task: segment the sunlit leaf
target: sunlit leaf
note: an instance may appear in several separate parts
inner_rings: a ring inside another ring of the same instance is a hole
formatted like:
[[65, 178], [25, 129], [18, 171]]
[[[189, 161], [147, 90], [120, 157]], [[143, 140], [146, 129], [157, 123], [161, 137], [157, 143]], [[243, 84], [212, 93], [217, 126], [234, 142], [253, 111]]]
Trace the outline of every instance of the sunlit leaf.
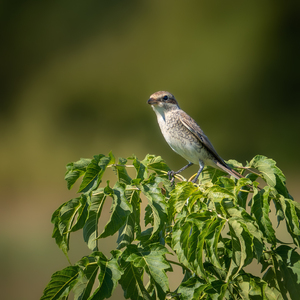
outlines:
[[261, 155], [257, 155], [250, 161], [249, 166], [258, 170], [261, 174], [264, 179], [267, 183], [269, 185], [277, 190], [277, 192], [287, 198], [289, 198], [289, 194], [286, 187], [285, 182], [286, 180], [284, 175], [280, 169], [276, 166], [276, 162], [275, 161], [271, 159]]
[[174, 214], [180, 212], [183, 208], [188, 202], [191, 195], [194, 195], [198, 190], [200, 195], [201, 193], [197, 187], [191, 182], [180, 182], [178, 183], [177, 183], [174, 190], [170, 193], [169, 208], [169, 213], [171, 218], [173, 218]]
[[253, 255], [252, 246], [253, 248], [253, 240], [249, 232], [246, 227], [240, 222], [234, 218], [233, 218], [228, 221], [230, 231], [230, 235], [232, 239], [232, 252], [233, 250], [232, 258], [229, 270], [227, 275], [226, 282], [230, 278], [234, 278], [238, 274], [241, 269], [252, 261]]
[[232, 199], [234, 202], [236, 198], [236, 197], [232, 190], [231, 191], [223, 187], [217, 185], [213, 185], [213, 186], [207, 189], [208, 197], [211, 201], [218, 202], [222, 201], [224, 199]]
[[204, 185], [210, 186], [216, 182], [220, 176], [225, 176], [227, 173], [223, 171], [216, 168], [210, 167], [208, 166], [207, 168], [206, 166], [200, 174], [199, 178], [199, 182]]
[[171, 170], [170, 169], [163, 159], [159, 156], [150, 155], [148, 154], [142, 162], [145, 166], [146, 165], [149, 170], [153, 170], [154, 171], [159, 175], [167, 175], [167, 172]]
[[293, 239], [294, 242], [299, 248], [300, 244], [300, 232], [299, 221], [294, 200], [284, 198], [283, 196], [279, 196], [276, 200], [276, 201], [281, 207], [286, 223], [288, 231]]
[[205, 242], [207, 254], [207, 257], [212, 264], [217, 267], [221, 269], [222, 267], [219, 261], [218, 252], [218, 245], [221, 234], [221, 232], [223, 229], [226, 222], [226, 220], [224, 219], [216, 218], [211, 224], [208, 230], [205, 238]]
[[260, 231], [255, 219], [247, 213], [245, 209], [236, 205], [229, 200], [224, 199], [221, 203], [222, 208], [224, 209], [229, 216], [230, 217], [229, 221], [233, 220], [237, 220], [245, 229], [245, 230], [251, 237], [251, 239], [253, 243], [251, 243], [251, 247], [253, 247], [254, 254], [258, 261], [259, 261], [263, 251], [263, 235], [261, 231]]
[[261, 231], [267, 239], [269, 243], [270, 243], [275, 246], [276, 244], [276, 240], [275, 231], [272, 226], [272, 224], [269, 217], [270, 206], [269, 199], [270, 190], [268, 186], [262, 190], [258, 191], [258, 190], [254, 188], [255, 193], [254, 194], [252, 199], [251, 212], [255, 217]]
[[236, 196], [237, 200], [237, 204], [238, 204], [245, 209], [246, 209], [247, 203], [250, 187], [253, 183], [252, 182], [249, 178], [240, 178], [236, 183], [235, 187], [234, 188], [234, 192]]

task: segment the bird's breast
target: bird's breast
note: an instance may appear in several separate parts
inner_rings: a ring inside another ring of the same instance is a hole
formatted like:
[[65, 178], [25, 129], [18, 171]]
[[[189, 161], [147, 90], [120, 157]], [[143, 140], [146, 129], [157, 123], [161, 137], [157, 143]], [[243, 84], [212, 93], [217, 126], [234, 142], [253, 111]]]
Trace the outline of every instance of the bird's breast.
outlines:
[[177, 153], [183, 157], [190, 162], [197, 164], [199, 163], [199, 159], [204, 160], [206, 159], [207, 151], [203, 148], [203, 144], [199, 140], [181, 121], [179, 116], [175, 113], [173, 114], [166, 114], [164, 118], [158, 118], [158, 122], [163, 135], [165, 139], [171, 148]]

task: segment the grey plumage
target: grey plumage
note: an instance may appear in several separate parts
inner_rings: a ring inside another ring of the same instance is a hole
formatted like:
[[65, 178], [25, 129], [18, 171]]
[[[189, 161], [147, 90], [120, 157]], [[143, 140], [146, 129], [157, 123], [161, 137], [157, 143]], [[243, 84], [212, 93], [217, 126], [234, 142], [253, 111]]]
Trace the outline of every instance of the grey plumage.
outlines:
[[187, 114], [182, 110], [180, 108], [175, 98], [171, 93], [164, 91], [160, 91], [151, 95], [148, 103], [151, 105], [157, 116], [158, 123], [165, 139], [173, 150], [187, 160], [189, 164], [176, 172], [171, 172], [172, 177], [193, 164], [199, 164], [200, 168], [193, 182], [196, 182], [205, 164], [223, 170], [237, 179], [243, 177], [243, 176], [230, 168], [218, 154], [211, 143], [198, 124]]

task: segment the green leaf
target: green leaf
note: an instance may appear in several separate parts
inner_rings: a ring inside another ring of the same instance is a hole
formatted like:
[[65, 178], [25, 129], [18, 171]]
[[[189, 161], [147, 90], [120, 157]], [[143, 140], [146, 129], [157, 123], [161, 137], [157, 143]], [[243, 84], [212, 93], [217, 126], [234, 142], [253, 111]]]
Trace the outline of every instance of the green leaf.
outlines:
[[261, 231], [260, 231], [255, 219], [249, 215], [246, 211], [246, 210], [241, 207], [235, 205], [232, 201], [224, 199], [221, 203], [222, 211], [225, 211], [230, 218], [229, 220], [236, 220], [244, 227], [246, 232], [250, 235], [253, 242], [251, 245], [253, 248], [256, 257], [258, 261], [259, 261], [263, 251], [263, 236]]
[[248, 198], [250, 188], [249, 186], [253, 185], [252, 181], [248, 178], [240, 178], [236, 183], [236, 184], [234, 188], [234, 192], [236, 196], [238, 204], [245, 209], [246, 209], [246, 206]]
[[91, 293], [95, 280], [96, 277], [99, 270], [99, 267], [96, 261], [95, 257], [90, 256], [82, 258], [77, 265], [81, 267], [80, 273], [78, 277], [77, 283], [75, 285], [73, 289], [74, 293], [74, 300], [83, 300], [88, 299]]
[[243, 164], [239, 162], [238, 161], [233, 159], [230, 159], [226, 161], [227, 165], [231, 167], [232, 168], [237, 168], [237, 169], [242, 171], [239, 173], [243, 173], [243, 169], [239, 169], [238, 167], [243, 167]]
[[126, 168], [125, 164], [126, 166], [127, 160], [124, 158], [119, 158], [119, 160], [118, 164], [114, 165], [113, 168], [116, 172], [117, 174], [118, 180], [120, 183], [124, 183], [128, 185], [130, 184], [132, 179], [131, 178], [128, 174]]
[[77, 278], [80, 270], [78, 266], [69, 266], [64, 269], [53, 274], [49, 283], [46, 287], [44, 291], [43, 295], [40, 300], [53, 300], [62, 299], [62, 297], [68, 295], [70, 291], [73, 287], [77, 281]]
[[257, 277], [254, 276], [250, 274], [242, 274], [237, 277], [234, 281], [235, 286], [238, 290], [238, 294], [241, 298], [242, 299], [252, 299], [273, 300], [279, 300], [283, 299], [281, 295], [275, 290], [269, 287], [266, 282]]
[[210, 228], [215, 220], [216, 216], [214, 212], [205, 211], [205, 212], [194, 213], [189, 215], [186, 220], [186, 224], [183, 226], [183, 233], [181, 238], [182, 246], [184, 250], [186, 256], [193, 271], [200, 277], [206, 278], [207, 276], [206, 272], [203, 265], [204, 257], [204, 246], [207, 236], [210, 232]]
[[178, 219], [173, 228], [172, 239], [171, 245], [173, 250], [175, 251], [178, 259], [180, 263], [181, 263], [188, 268], [190, 267], [188, 260], [185, 253], [185, 249], [182, 247], [181, 238], [182, 234], [183, 236], [183, 227], [185, 223], [185, 219], [187, 218], [180, 218], [182, 219]]
[[233, 179], [226, 177], [219, 177], [215, 184], [216, 185], [224, 189], [233, 194], [234, 194], [235, 185], [235, 181]]
[[80, 197], [80, 205], [76, 213], [76, 219], [73, 221], [71, 231], [74, 232], [79, 230], [83, 228], [85, 224], [88, 214], [88, 199], [86, 195], [84, 194], [83, 193]]
[[227, 288], [228, 287], [228, 283], [224, 283], [223, 281], [219, 280], [212, 280], [210, 285], [205, 289], [205, 293], [208, 295], [208, 299], [219, 300], [228, 299], [232, 299], [229, 295]]
[[[277, 243], [285, 243], [278, 240], [270, 218], [270, 200], [274, 202], [278, 221], [285, 220], [288, 231], [296, 245], [300, 246], [300, 204], [292, 200], [285, 186], [285, 177], [274, 161], [263, 156], [256, 156], [247, 166], [258, 170], [267, 184], [262, 190], [258, 190], [257, 174], [247, 174], [247, 178], [236, 180], [224, 176], [224, 172], [208, 167], [200, 174], [201, 185], [195, 185], [190, 182], [180, 182], [172, 187], [167, 175], [169, 168], [160, 156], [148, 155], [141, 161], [135, 156], [130, 158], [136, 171], [136, 177], [128, 176], [127, 159], [119, 158], [118, 164], [114, 164], [114, 158], [111, 153], [107, 156], [97, 155], [92, 159], [83, 159], [67, 165], [66, 179], [69, 190], [82, 175], [82, 181], [79, 188], [80, 196], [66, 202], [55, 211], [51, 220], [54, 225], [53, 235], [58, 245], [67, 256], [71, 232], [82, 229], [85, 242], [94, 253], [81, 259], [74, 267], [69, 267], [54, 274], [44, 292], [43, 299], [67, 299], [72, 288], [76, 300], [92, 300], [110, 298], [118, 282], [123, 287], [125, 298], [138, 299], [165, 299], [169, 297], [180, 299], [202, 299], [212, 300], [233, 299], [294, 300], [299, 298], [300, 282], [300, 255], [297, 248], [293, 249], [286, 245], [275, 248]], [[172, 270], [165, 256], [170, 254], [166, 247], [170, 247], [175, 253], [185, 275], [183, 281], [175, 291], [170, 293], [167, 272]], [[112, 259], [106, 258], [98, 249], [98, 239], [113, 235], [118, 231], [117, 250], [112, 251]], [[99, 236], [98, 230], [100, 216], [107, 197], [112, 199], [110, 218]], [[117, 182], [112, 189], [108, 182], [106, 187], [98, 188], [109, 163], [117, 176]], [[250, 275], [244, 267], [250, 264], [255, 257], [262, 267], [263, 279]], [[140, 220], [141, 216], [141, 205], [145, 211], [145, 230], [141, 232]], [[225, 228], [229, 228], [229, 233], [223, 233]], [[235, 165], [240, 165], [237, 161], [231, 161]], [[247, 205], [248, 199], [251, 212]], [[146, 202], [141, 204], [141, 199]]]
[[128, 201], [132, 206], [132, 211], [129, 215], [125, 223], [119, 230], [119, 234], [117, 242], [118, 246], [117, 248], [120, 249], [126, 246], [131, 243], [134, 239], [135, 234], [139, 235], [141, 231], [140, 224], [140, 203], [141, 201], [139, 195], [139, 191], [135, 190], [131, 190], [129, 191], [125, 191], [125, 194]]
[[190, 198], [191, 196], [195, 196], [195, 193], [198, 192], [200, 196], [202, 194], [199, 190], [197, 186], [196, 186], [191, 182], [180, 182], [178, 183], [177, 183], [174, 189], [170, 194], [169, 205], [169, 214], [171, 219], [173, 218], [176, 213], [181, 212], [185, 204], [186, 205], [189, 201], [190, 203]]
[[60, 217], [60, 212], [61, 208], [66, 204], [64, 203], [54, 212], [52, 216], [51, 221], [54, 225], [53, 233], [52, 234], [52, 238], [55, 238], [56, 243], [66, 256], [68, 259], [69, 240], [64, 238], [66, 237], [66, 236], [60, 233], [59, 227]]
[[180, 299], [185, 300], [198, 300], [203, 292], [209, 285], [210, 284], [201, 279], [197, 276], [193, 277], [191, 277], [187, 280], [181, 283], [178, 289], [178, 293], [180, 294]]
[[150, 155], [148, 154], [142, 162], [144, 166], [145, 164], [149, 170], [152, 170], [156, 172], [156, 174], [160, 176], [163, 175], [167, 176], [168, 171], [170, 171], [170, 169], [165, 162], [161, 157], [161, 156]]
[[229, 270], [227, 275], [226, 282], [231, 278], [235, 278], [241, 269], [246, 265], [250, 263], [253, 257], [252, 246], [253, 244], [251, 236], [242, 223], [237, 221], [235, 218], [231, 218], [228, 223], [230, 231], [230, 235], [232, 239], [232, 258]]
[[280, 274], [285, 285], [285, 287], [288, 291], [290, 295], [292, 300], [296, 300], [299, 299], [300, 283], [300, 256], [295, 250], [288, 246], [284, 245], [278, 247], [275, 252], [278, 263], [280, 270]]
[[153, 227], [154, 221], [154, 219], [153, 212], [150, 205], [148, 204], [145, 209], [145, 218], [144, 216], [145, 226], [148, 226], [146, 225], [151, 224]]
[[234, 202], [236, 198], [236, 197], [232, 190], [231, 191], [225, 188], [221, 187], [217, 185], [213, 185], [213, 186], [207, 189], [208, 199], [216, 203], [221, 201], [224, 199], [232, 199]]
[[263, 178], [267, 183], [269, 185], [277, 190], [277, 192], [287, 198], [289, 198], [289, 194], [286, 187], [285, 182], [285, 177], [280, 169], [276, 166], [276, 162], [273, 160], [261, 155], [257, 155], [250, 161], [249, 166], [256, 169], [260, 171]]
[[98, 232], [98, 224], [99, 218], [101, 214], [103, 206], [105, 202], [106, 196], [104, 193], [104, 188], [97, 189], [99, 190], [94, 191], [94, 193], [91, 197], [89, 210], [88, 217], [85, 224], [83, 228], [83, 234], [84, 240], [87, 244], [88, 248], [94, 251], [98, 250], [97, 242]]
[[118, 284], [118, 280], [122, 277], [123, 271], [120, 267], [117, 261], [117, 257], [113, 257], [109, 260], [100, 252], [96, 252], [92, 254], [97, 258], [97, 264], [99, 267], [99, 274], [98, 278], [99, 282], [99, 285], [93, 294], [89, 299], [92, 300], [100, 300], [111, 297], [112, 293]]
[[140, 182], [147, 178], [147, 169], [146, 165], [142, 162], [140, 162], [135, 156], [127, 159], [133, 159], [133, 164], [136, 170], [136, 180], [138, 180]]
[[[180, 262], [189, 269], [196, 273], [201, 278], [206, 278], [207, 274], [205, 270], [203, 265], [204, 257], [204, 245], [208, 237], [212, 233], [210, 228], [215, 222], [217, 215], [213, 212], [205, 211], [203, 212], [193, 213], [188, 216], [189, 217], [178, 219], [174, 226], [173, 230], [172, 239], [172, 249], [176, 252], [179, 262]], [[217, 251], [214, 244], [213, 247], [212, 245], [213, 251]]]
[[77, 197], [77, 198], [72, 199], [67, 202], [61, 207], [59, 215], [59, 221], [58, 225], [61, 235], [65, 235], [64, 234], [68, 235], [72, 228], [73, 223], [78, 212], [82, 207], [81, 197]]
[[138, 186], [138, 187], [146, 197], [148, 201], [149, 207], [151, 208], [153, 215], [153, 235], [161, 229], [164, 225], [167, 219], [167, 204], [159, 186], [158, 186], [161, 181], [162, 180], [158, 177], [154, 177], [152, 176], [146, 181], [142, 184]]
[[216, 182], [221, 176], [225, 176], [227, 173], [218, 169], [211, 167], [207, 166], [209, 167], [205, 167], [203, 171], [200, 173], [199, 180], [200, 183], [206, 186], [210, 186]]
[[86, 171], [87, 166], [90, 164], [91, 160], [92, 159], [87, 159], [81, 158], [79, 161], [70, 163], [66, 165], [67, 170], [65, 175], [65, 179], [67, 182], [67, 188], [70, 190], [79, 177], [83, 175]]
[[89, 165], [87, 167], [86, 172], [84, 176], [78, 192], [82, 192], [86, 193], [94, 190], [97, 189], [100, 183], [107, 166], [114, 163], [114, 158], [112, 154], [110, 153], [108, 157], [104, 156], [103, 154], [95, 155], [93, 159]]
[[275, 201], [280, 205], [285, 218], [286, 224], [288, 231], [293, 239], [294, 242], [299, 248], [300, 244], [300, 232], [299, 221], [296, 209], [295, 201], [290, 199], [287, 199], [280, 195]]
[[152, 298], [149, 294], [147, 290], [145, 288], [143, 284], [143, 272], [141, 268], [138, 268], [134, 267], [133, 263], [129, 262], [125, 262], [123, 261], [121, 265], [124, 272], [119, 282], [121, 285], [124, 291], [124, 295], [126, 299], [131, 298], [129, 299], [142, 300], [152, 300]]
[[112, 189], [107, 186], [104, 191], [108, 196], [112, 197], [113, 202], [112, 202], [110, 219], [106, 225], [103, 231], [98, 238], [104, 238], [112, 235], [116, 233], [126, 222], [128, 217], [132, 212], [132, 206], [127, 200], [125, 196], [125, 186], [117, 181], [113, 189]]
[[87, 199], [85, 195], [81, 195], [81, 196], [70, 200], [59, 207], [59, 209], [54, 212], [51, 222], [54, 224], [54, 228], [53, 232], [52, 237], [55, 238], [57, 244], [60, 248], [65, 254], [66, 256], [69, 249], [69, 244], [70, 232], [78, 230], [82, 228], [87, 217]]
[[219, 260], [218, 249], [218, 245], [221, 234], [221, 232], [226, 224], [226, 220], [224, 219], [216, 218], [211, 224], [207, 232], [207, 234], [205, 238], [205, 242], [207, 254], [207, 258], [214, 266], [219, 268], [222, 269], [222, 267]]
[[162, 290], [165, 294], [169, 289], [168, 278], [166, 274], [166, 270], [170, 268], [170, 264], [166, 261], [165, 256], [168, 252], [168, 251], [165, 247], [158, 243], [154, 243], [144, 248], [136, 245], [129, 245], [125, 251], [124, 256], [126, 262], [132, 262], [135, 268], [143, 268], [147, 272], [150, 277], [155, 283], [155, 287], [157, 294], [161, 294]]
[[259, 191], [254, 187], [254, 194], [252, 199], [251, 212], [255, 217], [261, 231], [266, 238], [268, 242], [272, 244], [274, 246], [276, 246], [276, 240], [275, 231], [272, 226], [272, 224], [269, 217], [270, 205], [269, 201], [270, 189], [267, 185], [264, 189]]

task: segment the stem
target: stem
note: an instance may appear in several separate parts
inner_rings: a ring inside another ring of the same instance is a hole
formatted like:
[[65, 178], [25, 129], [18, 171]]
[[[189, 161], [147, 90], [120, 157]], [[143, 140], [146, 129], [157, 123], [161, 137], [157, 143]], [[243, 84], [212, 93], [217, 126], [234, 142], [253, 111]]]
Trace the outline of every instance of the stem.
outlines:
[[119, 166], [124, 167], [134, 167], [134, 165], [127, 165], [115, 164], [111, 164], [106, 167], [109, 167]]
[[187, 270], [190, 270], [182, 264], [168, 259], [166, 259], [169, 263], [177, 265]]
[[250, 169], [252, 168], [248, 167], [244, 167], [238, 166], [234, 166], [234, 168], [244, 169], [247, 170], [252, 173], [258, 176], [258, 177], [262, 177], [261, 174], [257, 173]]

